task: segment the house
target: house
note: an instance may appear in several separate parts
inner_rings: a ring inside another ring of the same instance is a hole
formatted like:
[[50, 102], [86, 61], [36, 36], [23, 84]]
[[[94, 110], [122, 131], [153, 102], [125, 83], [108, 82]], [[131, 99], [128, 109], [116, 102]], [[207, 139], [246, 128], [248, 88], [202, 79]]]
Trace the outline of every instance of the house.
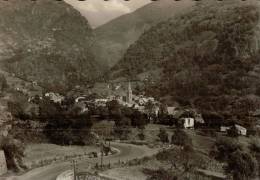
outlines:
[[86, 104], [85, 102], [77, 102], [75, 105], [75, 107], [77, 107], [80, 109], [80, 113], [84, 113], [89, 111], [89, 109]]
[[201, 114], [196, 114], [194, 119], [195, 121], [195, 123], [204, 124], [205, 124], [205, 122]]
[[[247, 135], [247, 129], [244, 127], [236, 124], [234, 125], [233, 126], [234, 127], [235, 127], [236, 130], [239, 135], [247, 136], [245, 135]], [[233, 127], [231, 126], [221, 126], [220, 128], [221, 133], [222, 132], [228, 133], [227, 132]]]
[[231, 127], [229, 126], [221, 126], [220, 128], [220, 132], [228, 132], [226, 131], [230, 130]]
[[194, 127], [195, 122], [194, 118], [190, 117], [186, 118], [181, 118], [181, 119], [183, 122], [183, 127], [186, 129], [190, 128], [193, 129]]
[[57, 93], [49, 92], [50, 93], [46, 93], [45, 96], [45, 97], [49, 97], [51, 101], [53, 101], [55, 103], [61, 103], [65, 98], [61, 95]]
[[134, 109], [138, 110], [140, 112], [145, 113], [145, 106], [134, 105]]
[[174, 107], [167, 107], [167, 109], [168, 115], [169, 115], [174, 119], [176, 126], [180, 126], [186, 129], [189, 128], [193, 129], [195, 124], [195, 119], [190, 112], [191, 111], [185, 110], [178, 110]]
[[157, 118], [158, 117], [160, 109], [160, 107], [156, 105], [155, 104], [154, 111], [155, 114]]
[[176, 111], [176, 107], [167, 107], [167, 111], [168, 115], [174, 115], [179, 111]]
[[247, 129], [246, 128], [236, 124], [235, 127], [239, 135], [244, 135], [245, 137], [247, 133]]

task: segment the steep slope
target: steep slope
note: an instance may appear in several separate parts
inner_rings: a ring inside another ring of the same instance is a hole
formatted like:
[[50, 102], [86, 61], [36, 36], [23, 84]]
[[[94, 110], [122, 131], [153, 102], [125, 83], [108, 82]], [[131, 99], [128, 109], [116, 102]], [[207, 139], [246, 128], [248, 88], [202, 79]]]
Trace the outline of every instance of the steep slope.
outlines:
[[[203, 110], [218, 111], [222, 113], [241, 110], [240, 113], [245, 113], [241, 108], [241, 104], [259, 100], [256, 90], [259, 85], [259, 33], [259, 5], [254, 1], [243, 2], [230, 0], [225, 2], [211, 1], [205, 1], [201, 2], [190, 12], [168, 20], [153, 27], [139, 38], [139, 40], [130, 47], [120, 62], [113, 68], [112, 73], [114, 77], [123, 76], [129, 76], [134, 79], [141, 73], [161, 69], [160, 80], [155, 86], [151, 85], [147, 92], [160, 97], [167, 96], [172, 101], [177, 101], [184, 105], [189, 105], [198, 107]], [[247, 111], [254, 107], [257, 103], [252, 106], [246, 105]]]
[[93, 43], [93, 33], [87, 21], [77, 11], [67, 4], [63, 2], [48, 0], [31, 1], [27, 0], [17, 0], [15, 1], [4, 1], [0, 3], [0, 58], [4, 65], [7, 71], [11, 72], [27, 80], [36, 81], [44, 86], [52, 88], [65, 89], [81, 82], [87, 82], [96, 77], [99, 73], [99, 67], [95, 60], [91, 51], [91, 47]]
[[156, 2], [151, 3], [139, 9], [132, 13], [124, 15], [111, 21], [110, 22], [95, 29], [96, 38], [95, 52], [96, 50], [97, 59], [100, 63], [110, 67], [117, 63], [124, 53], [127, 48], [140, 37], [141, 34], [152, 26], [163, 20], [167, 20], [168, 18], [172, 17], [176, 14], [187, 11], [187, 10], [196, 3], [194, 1], [186, 0], [179, 1], [167, 0], [161, 0]]

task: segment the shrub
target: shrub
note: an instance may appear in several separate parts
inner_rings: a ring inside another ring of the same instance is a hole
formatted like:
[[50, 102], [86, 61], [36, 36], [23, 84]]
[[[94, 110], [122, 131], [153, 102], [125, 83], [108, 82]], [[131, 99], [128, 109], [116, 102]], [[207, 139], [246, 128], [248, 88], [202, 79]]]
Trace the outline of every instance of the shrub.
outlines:
[[231, 173], [233, 175], [233, 179], [240, 180], [247, 180], [256, 176], [257, 172], [258, 165], [256, 159], [246, 152], [242, 152], [241, 150], [236, 150], [238, 151], [233, 152], [229, 158], [227, 162], [228, 164], [226, 171]]
[[260, 153], [260, 140], [256, 138], [253, 138], [250, 143], [249, 148], [252, 152], [259, 153]]
[[175, 129], [173, 136], [172, 134], [171, 143], [173, 144], [181, 146], [190, 145], [192, 145], [192, 140], [185, 131], [181, 130], [182, 129], [177, 129], [176, 131]]
[[8, 169], [14, 170], [17, 171], [22, 168], [22, 169], [26, 169], [27, 167], [24, 165], [22, 160], [24, 156], [24, 152], [25, 148], [24, 144], [19, 140], [15, 139], [12, 137], [7, 137], [0, 140], [0, 149], [4, 149], [3, 150], [6, 156], [7, 165]]
[[229, 159], [230, 154], [238, 150], [242, 150], [242, 146], [237, 142], [235, 141], [231, 138], [218, 138], [210, 154], [218, 160], [223, 161], [225, 161]]
[[165, 129], [161, 128], [159, 133], [158, 136], [159, 137], [161, 142], [166, 143], [170, 142], [169, 141], [168, 133], [167, 133]]
[[140, 140], [144, 140], [145, 138], [145, 136], [143, 132], [142, 132], [138, 134], [138, 136]]
[[239, 135], [236, 128], [234, 127], [236, 126], [232, 126], [228, 131], [227, 129], [227, 134], [229, 137], [233, 137], [234, 138], [239, 136]]
[[157, 170], [145, 169], [143, 169], [143, 172], [148, 175], [148, 176], [147, 180], [177, 180], [177, 178], [173, 173], [162, 168], [161, 168]]

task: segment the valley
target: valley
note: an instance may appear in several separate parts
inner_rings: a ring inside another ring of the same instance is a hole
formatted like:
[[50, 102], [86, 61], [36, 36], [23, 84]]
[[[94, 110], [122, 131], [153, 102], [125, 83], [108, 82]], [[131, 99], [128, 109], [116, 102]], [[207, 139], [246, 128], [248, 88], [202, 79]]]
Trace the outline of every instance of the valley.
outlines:
[[[167, 0], [155, 1], [114, 19], [96, 28], [92, 28], [85, 17], [71, 5], [62, 1], [31, 1], [17, 0], [0, 2], [0, 152], [5, 155], [4, 163], [0, 163], [7, 168], [0, 168], [0, 180], [78, 180], [90, 178], [100, 179], [141, 180], [198, 180], [203, 179], [258, 180], [260, 172], [260, 81], [259, 40], [260, 4], [251, 0], [246, 1], [228, 0], [223, 2], [211, 0], [198, 2], [189, 0], [177, 1]], [[120, 3], [115, 1], [107, 3]]]

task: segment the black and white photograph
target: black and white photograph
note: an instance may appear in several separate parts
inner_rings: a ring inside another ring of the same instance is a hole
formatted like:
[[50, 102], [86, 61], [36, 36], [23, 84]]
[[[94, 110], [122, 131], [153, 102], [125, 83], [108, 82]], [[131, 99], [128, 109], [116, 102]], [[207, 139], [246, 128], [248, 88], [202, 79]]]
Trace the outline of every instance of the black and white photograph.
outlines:
[[260, 180], [260, 0], [0, 0], [0, 180]]

